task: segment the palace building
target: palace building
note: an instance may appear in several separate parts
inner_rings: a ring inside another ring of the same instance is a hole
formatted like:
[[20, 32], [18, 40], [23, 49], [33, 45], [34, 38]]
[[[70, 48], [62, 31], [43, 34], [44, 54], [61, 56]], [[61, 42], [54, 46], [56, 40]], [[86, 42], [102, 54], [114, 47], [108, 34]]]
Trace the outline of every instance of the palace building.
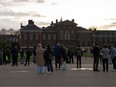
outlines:
[[29, 47], [32, 48], [35, 46], [37, 46], [38, 43], [42, 43], [43, 46], [45, 46], [49, 44], [49, 45], [53, 46], [58, 43], [64, 44], [67, 47], [77, 47], [77, 45], [80, 45], [82, 47], [90, 47], [94, 44], [92, 43], [97, 43], [102, 46], [104, 44], [112, 44], [116, 43], [116, 31], [99, 30], [88, 30], [85, 28], [78, 26], [77, 22], [76, 24], [73, 18], [70, 22], [70, 20], [67, 20], [63, 21], [62, 18], [59, 22], [57, 19], [54, 23], [53, 20], [50, 25], [47, 27], [39, 28], [39, 27], [35, 25], [33, 20], [28, 20], [28, 24], [26, 26], [22, 26], [22, 24], [21, 23], [20, 36], [20, 46], [23, 48]]

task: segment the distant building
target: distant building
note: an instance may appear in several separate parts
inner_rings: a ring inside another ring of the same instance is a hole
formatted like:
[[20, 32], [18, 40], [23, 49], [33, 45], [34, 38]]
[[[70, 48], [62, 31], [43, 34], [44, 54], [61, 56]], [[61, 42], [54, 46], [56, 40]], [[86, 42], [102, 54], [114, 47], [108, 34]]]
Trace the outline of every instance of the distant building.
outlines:
[[1, 39], [5, 42], [7, 43], [14, 42], [18, 43], [19, 41], [19, 36], [15, 35], [0, 35], [0, 39]]
[[35, 25], [33, 21], [32, 20], [28, 20], [28, 25], [24, 26], [21, 25], [20, 34], [20, 46], [23, 48], [27, 47], [34, 48], [32, 47], [37, 46], [38, 43], [42, 43], [42, 29]]
[[63, 44], [68, 47], [77, 47], [75, 46], [79, 45], [83, 47], [90, 47], [94, 44], [92, 43], [97, 43], [102, 46], [105, 42], [107, 44], [111, 44], [116, 43], [115, 38], [116, 40], [116, 31], [112, 31], [96, 30], [88, 30], [86, 29], [87, 28], [79, 27], [77, 23], [76, 24], [73, 18], [70, 22], [70, 20], [67, 20], [63, 21], [62, 18], [59, 22], [57, 19], [55, 23], [52, 21], [50, 25], [51, 26], [41, 28], [37, 27], [32, 20], [30, 20], [28, 21], [28, 25], [23, 27], [21, 23], [20, 36], [20, 46], [23, 47], [32, 47], [37, 46], [38, 43], [42, 43], [43, 46], [46, 46], [48, 44], [53, 46], [57, 43], [59, 43]]

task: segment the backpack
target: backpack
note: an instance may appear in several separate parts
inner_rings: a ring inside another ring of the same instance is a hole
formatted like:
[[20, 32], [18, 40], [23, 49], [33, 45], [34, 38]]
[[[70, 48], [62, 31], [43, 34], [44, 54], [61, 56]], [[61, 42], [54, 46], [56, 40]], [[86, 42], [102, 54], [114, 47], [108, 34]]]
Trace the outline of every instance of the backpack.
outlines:
[[82, 56], [82, 50], [81, 49], [77, 49], [76, 54], [78, 56]]

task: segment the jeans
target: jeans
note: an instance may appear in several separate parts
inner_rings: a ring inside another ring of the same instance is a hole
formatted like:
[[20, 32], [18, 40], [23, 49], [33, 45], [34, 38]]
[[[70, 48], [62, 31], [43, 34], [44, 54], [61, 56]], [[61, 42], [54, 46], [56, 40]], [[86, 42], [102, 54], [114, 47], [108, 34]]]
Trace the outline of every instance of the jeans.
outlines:
[[53, 72], [52, 60], [50, 59], [49, 58], [46, 62], [47, 68], [49, 73], [50, 71]]

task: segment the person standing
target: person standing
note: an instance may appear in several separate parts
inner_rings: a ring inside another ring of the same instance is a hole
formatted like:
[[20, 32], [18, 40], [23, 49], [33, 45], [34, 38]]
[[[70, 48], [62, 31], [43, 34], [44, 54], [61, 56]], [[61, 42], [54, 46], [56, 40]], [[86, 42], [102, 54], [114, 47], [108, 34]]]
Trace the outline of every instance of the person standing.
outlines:
[[11, 51], [12, 57], [12, 66], [16, 65], [17, 67], [18, 65], [18, 61], [17, 63], [18, 55], [18, 50], [16, 45], [14, 46], [13, 47]]
[[108, 46], [105, 44], [101, 51], [102, 53], [102, 57], [103, 69], [104, 73], [106, 70], [108, 73], [108, 64], [109, 66], [108, 62], [110, 55], [109, 56], [110, 50], [109, 51]]
[[110, 52], [113, 65], [113, 69], [116, 70], [116, 49], [115, 45], [111, 47], [111, 52]]
[[83, 54], [83, 52], [81, 48], [80, 49], [80, 45], [78, 45], [78, 46], [75, 53], [77, 58], [77, 68], [81, 68], [81, 58]]
[[59, 64], [59, 71], [61, 67], [61, 57], [62, 51], [61, 46], [58, 42], [57, 44], [54, 48], [55, 61], [55, 65], [56, 71], [58, 69], [57, 64]]
[[43, 49], [41, 44], [38, 44], [36, 51], [36, 63], [38, 67], [37, 68], [38, 73], [43, 73], [41, 74], [45, 73], [45, 69], [44, 64], [45, 64], [44, 57], [44, 49]]
[[28, 62], [28, 67], [30, 63], [30, 59], [32, 52], [31, 54], [31, 50], [27, 47], [26, 52], [26, 60], [24, 66], [26, 66]]
[[3, 52], [1, 48], [0, 50], [0, 65], [4, 64], [3, 63]]
[[11, 56], [10, 49], [7, 49], [6, 52], [8, 59], [8, 63], [12, 62], [11, 61]]
[[33, 63], [35, 63], [36, 55], [36, 47], [34, 47], [33, 50]]
[[7, 65], [5, 64], [7, 64], [6, 55], [7, 57], [6, 49], [3, 49], [3, 64]]
[[52, 73], [53, 71], [53, 66], [52, 62], [53, 56], [53, 52], [50, 46], [48, 44], [47, 47], [44, 53], [44, 55], [45, 59], [48, 72], [48, 73]]
[[23, 64], [24, 62], [24, 49], [21, 49], [20, 54], [20, 64]]
[[67, 70], [67, 66], [66, 62], [67, 58], [67, 51], [63, 44], [62, 43], [61, 49], [62, 47], [62, 55], [63, 61], [62, 66], [63, 70]]
[[93, 64], [93, 71], [99, 71], [98, 68], [99, 61], [100, 55], [100, 50], [96, 42], [95, 45], [93, 47], [93, 55], [94, 59]]
[[72, 50], [68, 49], [67, 53], [68, 59], [67, 58], [68, 61], [66, 62], [71, 63], [73, 64], [74, 63], [74, 59], [73, 58], [74, 52]]

